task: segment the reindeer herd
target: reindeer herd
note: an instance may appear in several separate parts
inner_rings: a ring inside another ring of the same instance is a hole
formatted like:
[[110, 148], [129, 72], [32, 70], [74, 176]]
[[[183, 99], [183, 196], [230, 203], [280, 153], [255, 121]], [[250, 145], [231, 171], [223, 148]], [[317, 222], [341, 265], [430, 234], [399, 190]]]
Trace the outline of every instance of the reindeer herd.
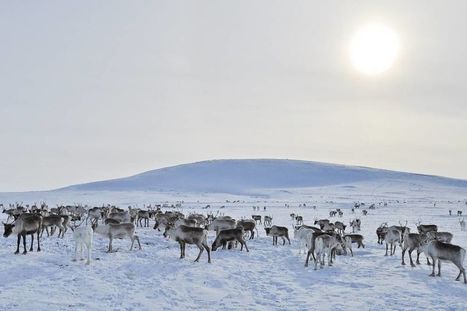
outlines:
[[[167, 210], [163, 212], [161, 206], [149, 206], [145, 209], [132, 208], [124, 209], [109, 205], [100, 207], [70, 206], [60, 206], [50, 209], [44, 201], [40, 206], [24, 206], [20, 204], [12, 205], [2, 210], [7, 216], [7, 221], [4, 225], [4, 238], [16, 234], [17, 242], [15, 254], [19, 254], [22, 239], [23, 245], [23, 254], [27, 254], [26, 237], [32, 236], [29, 251], [33, 251], [34, 239], [36, 237], [37, 251], [41, 251], [41, 240], [44, 230], [50, 237], [58, 230], [58, 237], [63, 238], [69, 228], [72, 232], [75, 243], [75, 251], [74, 260], [82, 259], [84, 249], [86, 249], [88, 265], [91, 261], [91, 254], [94, 234], [99, 234], [109, 240], [107, 252], [114, 252], [112, 242], [116, 239], [127, 239], [131, 241], [130, 252], [136, 241], [141, 251], [141, 243], [136, 231], [137, 226], [149, 228], [150, 220], [154, 222], [153, 230], [163, 231], [163, 236], [177, 242], [180, 248], [180, 258], [185, 258], [186, 244], [196, 245], [200, 251], [194, 261], [198, 261], [205, 250], [210, 264], [212, 253], [219, 249], [232, 249], [240, 246], [240, 251], [244, 249], [249, 252], [247, 242], [255, 239], [258, 235], [258, 226], [262, 224], [267, 237], [272, 237], [272, 245], [277, 246], [279, 237], [282, 241], [281, 245], [291, 244], [288, 226], [273, 225], [273, 216], [255, 214], [248, 218], [236, 219], [219, 213], [195, 214], [186, 215], [176, 210]], [[453, 233], [438, 231], [438, 225], [417, 223], [415, 232], [411, 232], [407, 222], [396, 225], [381, 224], [376, 230], [377, 245], [385, 245], [385, 256], [394, 256], [398, 245], [401, 250], [401, 264], [405, 265], [405, 256], [407, 252], [412, 268], [420, 263], [420, 254], [424, 254], [428, 264], [432, 266], [432, 276], [441, 276], [441, 260], [451, 262], [460, 270], [456, 280], [463, 276], [464, 283], [467, 283], [465, 271], [463, 263], [466, 251], [462, 247], [452, 244]], [[359, 234], [362, 224], [359, 218], [351, 219], [347, 225], [341, 221], [332, 222], [328, 219], [315, 219], [313, 225], [305, 225], [303, 216], [293, 213], [289, 215], [293, 223], [294, 239], [299, 243], [299, 254], [306, 253], [305, 268], [313, 260], [315, 270], [325, 267], [326, 258], [328, 266], [332, 266], [337, 256], [354, 255], [352, 245], [356, 244], [358, 248], [365, 248], [363, 235]], [[330, 217], [342, 216], [343, 210], [337, 209], [329, 213]], [[210, 230], [216, 234], [213, 243], [209, 247], [208, 240]], [[465, 220], [459, 219], [461, 230], [465, 232]], [[417, 256], [414, 264], [412, 254], [415, 250]], [[438, 273], [434, 274], [437, 263]], [[352, 232], [346, 232], [349, 226]]]

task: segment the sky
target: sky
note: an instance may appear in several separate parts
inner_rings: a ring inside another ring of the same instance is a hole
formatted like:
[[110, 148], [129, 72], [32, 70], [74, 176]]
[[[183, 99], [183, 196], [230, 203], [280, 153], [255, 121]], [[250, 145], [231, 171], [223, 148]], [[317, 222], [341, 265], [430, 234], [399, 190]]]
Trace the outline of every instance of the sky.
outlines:
[[[287, 158], [366, 166], [454, 177], [467, 179], [467, 34], [467, 1], [283, 1], [261, 0], [227, 1], [1, 1], [0, 9], [0, 191], [44, 190], [85, 182], [126, 176], [165, 166], [211, 159], [240, 158]], [[399, 54], [393, 66], [383, 75], [369, 76], [357, 71], [349, 61], [349, 47], [353, 34], [363, 25], [375, 22], [382, 23], [397, 33], [400, 44]]]

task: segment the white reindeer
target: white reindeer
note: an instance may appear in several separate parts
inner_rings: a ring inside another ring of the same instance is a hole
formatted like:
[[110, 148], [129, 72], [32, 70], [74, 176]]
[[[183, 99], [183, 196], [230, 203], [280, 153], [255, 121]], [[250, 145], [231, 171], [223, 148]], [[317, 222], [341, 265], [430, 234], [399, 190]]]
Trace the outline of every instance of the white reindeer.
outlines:
[[83, 259], [83, 246], [85, 246], [87, 251], [87, 260], [86, 264], [89, 265], [91, 261], [91, 257], [93, 237], [93, 230], [91, 225], [85, 225], [87, 226], [78, 227], [74, 229], [73, 233], [73, 237], [75, 241], [75, 253], [73, 261], [78, 261], [78, 248], [80, 248], [80, 259]]
[[301, 254], [303, 248], [305, 254], [309, 247], [308, 243], [309, 244], [310, 244], [313, 236], [314, 230], [305, 226], [296, 226], [294, 230], [294, 238], [298, 240], [299, 242], [299, 253], [297, 254]]
[[315, 267], [314, 269], [317, 270], [318, 262], [320, 260], [320, 268], [323, 268], [324, 264], [324, 258], [326, 254], [328, 258], [328, 266], [332, 266], [332, 258], [331, 254], [334, 249], [341, 249], [341, 243], [333, 236], [326, 234], [324, 234], [317, 237], [315, 241], [315, 250], [316, 254]]
[[464, 219], [465, 218], [463, 218], [459, 220], [460, 226], [461, 227], [461, 231], [466, 231], [466, 223]]
[[393, 226], [389, 228], [387, 233], [385, 237], [386, 249], [385, 257], [386, 256], [388, 256], [388, 248], [389, 244], [391, 248], [390, 252], [390, 255], [393, 256], [395, 252], [396, 246], [396, 242], [398, 242], [402, 249], [402, 232], [394, 226]]

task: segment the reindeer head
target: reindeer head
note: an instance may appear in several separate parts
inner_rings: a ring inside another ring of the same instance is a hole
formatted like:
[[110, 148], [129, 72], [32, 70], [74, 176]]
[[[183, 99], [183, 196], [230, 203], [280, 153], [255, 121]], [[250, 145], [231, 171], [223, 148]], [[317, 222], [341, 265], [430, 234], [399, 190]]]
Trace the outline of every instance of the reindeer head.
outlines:
[[4, 226], [4, 232], [3, 236], [6, 238], [7, 237], [13, 232], [13, 227], [14, 229], [15, 225], [14, 223], [9, 224], [2, 222]]
[[212, 251], [216, 251], [222, 244], [220, 238], [216, 238], [213, 243], [211, 247], [211, 249]]
[[423, 248], [425, 246], [430, 242], [436, 240], [436, 237], [433, 232], [428, 232], [426, 233], [421, 233], [420, 236], [420, 244], [422, 247]]
[[174, 223], [167, 223], [163, 235], [166, 238], [171, 238], [173, 235], [175, 228]]

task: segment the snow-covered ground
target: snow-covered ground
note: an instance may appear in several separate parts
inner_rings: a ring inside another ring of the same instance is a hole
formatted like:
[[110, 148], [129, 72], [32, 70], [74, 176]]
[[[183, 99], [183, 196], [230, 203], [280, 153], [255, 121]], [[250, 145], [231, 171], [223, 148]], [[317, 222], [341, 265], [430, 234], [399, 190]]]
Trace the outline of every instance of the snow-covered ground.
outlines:
[[[51, 204], [81, 203], [92, 204], [112, 203], [122, 206], [184, 201], [182, 212], [221, 212], [236, 218], [249, 217], [253, 214], [272, 215], [274, 224], [288, 226], [292, 238], [293, 229], [289, 214], [294, 212], [303, 216], [306, 224], [312, 224], [315, 218], [327, 218], [330, 209], [344, 208], [344, 217], [340, 220], [346, 223], [352, 218], [360, 216], [366, 248], [354, 249], [355, 257], [338, 256], [334, 266], [315, 271], [312, 266], [304, 268], [305, 255], [298, 255], [298, 243], [292, 239], [292, 245], [272, 246], [272, 238], [266, 237], [263, 227], [259, 227], [259, 238], [248, 242], [249, 253], [232, 250], [219, 250], [212, 253], [212, 263], [208, 264], [205, 252], [198, 263], [193, 263], [199, 249], [193, 246], [187, 246], [187, 258], [180, 261], [178, 244], [164, 238], [161, 233], [149, 228], [137, 228], [144, 249], [129, 251], [130, 241], [119, 240], [114, 243], [117, 253], [106, 254], [107, 241], [96, 236], [91, 265], [87, 266], [82, 262], [72, 262], [73, 243], [70, 231], [64, 238], [42, 238], [42, 253], [33, 252], [26, 255], [13, 255], [16, 245], [16, 237], [0, 239], [0, 310], [184, 310], [188, 308], [199, 310], [401, 310], [427, 309], [432, 310], [467, 310], [467, 285], [454, 281], [458, 271], [452, 263], [443, 263], [441, 277], [429, 278], [430, 268], [425, 264], [414, 267], [400, 265], [401, 253], [399, 247], [395, 256], [384, 257], [384, 246], [377, 245], [375, 230], [383, 221], [393, 225], [405, 220], [414, 231], [416, 221], [438, 224], [440, 231], [451, 231], [454, 235], [453, 243], [467, 248], [467, 232], [461, 232], [457, 217], [448, 215], [448, 210], [463, 210], [467, 215], [467, 192], [465, 188], [390, 181], [301, 189], [271, 190], [262, 197], [254, 197], [213, 194], [132, 192], [66, 192], [0, 194], [0, 203], [20, 201], [31, 203], [45, 199]], [[359, 210], [353, 216], [350, 210], [355, 201], [374, 203], [385, 201], [388, 205], [369, 211], [369, 216], [362, 216]], [[253, 212], [252, 206], [261, 206], [261, 212]], [[208, 240], [211, 245], [215, 235], [211, 233]], [[225, 200], [240, 200], [236, 203], [226, 203]], [[208, 204], [212, 205], [210, 209], [202, 209]], [[421, 263], [425, 262], [425, 257], [421, 254]], [[3, 222], [6, 218], [3, 213], [0, 217]], [[304, 202], [308, 207], [298, 207]]]

